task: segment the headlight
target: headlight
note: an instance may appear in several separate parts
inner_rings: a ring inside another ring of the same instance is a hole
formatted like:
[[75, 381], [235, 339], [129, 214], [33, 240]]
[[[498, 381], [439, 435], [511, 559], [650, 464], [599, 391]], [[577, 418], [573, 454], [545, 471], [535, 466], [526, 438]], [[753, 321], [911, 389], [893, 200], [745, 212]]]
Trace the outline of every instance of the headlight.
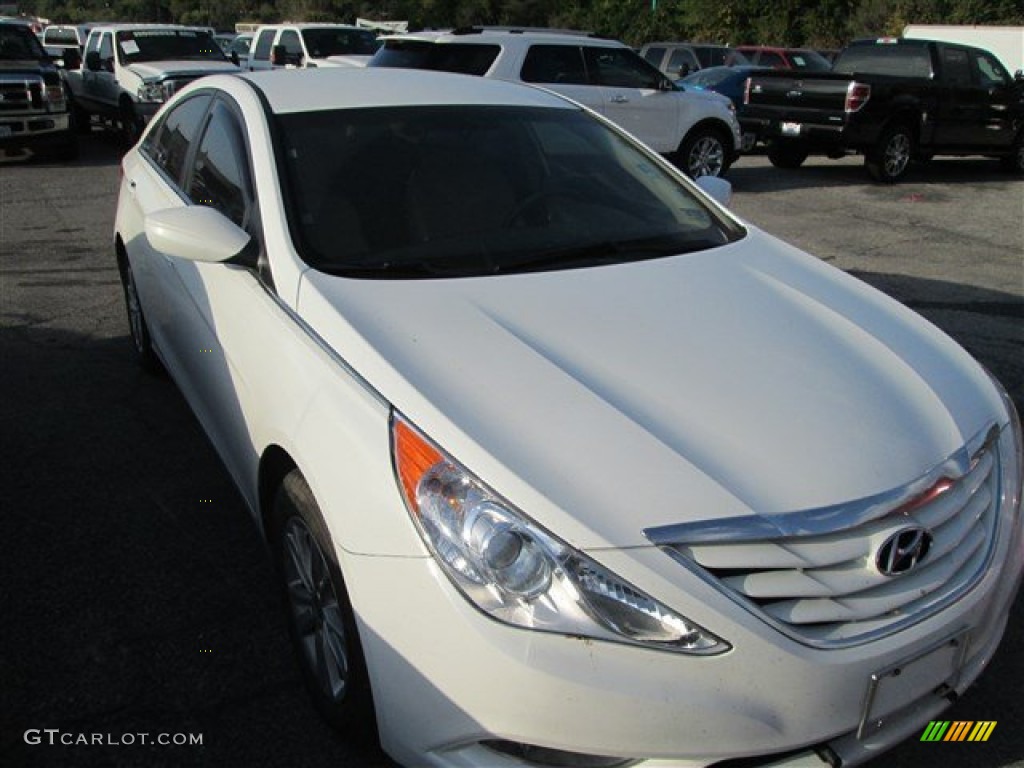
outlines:
[[690, 654], [718, 654], [731, 646], [644, 593], [541, 528], [495, 493], [396, 413], [392, 417], [392, 457], [404, 500], [423, 538], [449, 578], [476, 607], [497, 620], [520, 627], [640, 645]]
[[139, 100], [143, 102], [164, 102], [172, 95], [170, 85], [159, 81], [145, 81], [139, 87], [137, 93]]

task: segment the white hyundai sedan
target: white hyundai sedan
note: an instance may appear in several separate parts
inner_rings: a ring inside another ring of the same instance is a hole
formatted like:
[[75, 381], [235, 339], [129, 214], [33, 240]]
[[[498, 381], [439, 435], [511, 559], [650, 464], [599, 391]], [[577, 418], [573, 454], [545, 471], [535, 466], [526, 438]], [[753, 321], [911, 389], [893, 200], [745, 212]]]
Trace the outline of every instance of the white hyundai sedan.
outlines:
[[[781, 765], [853, 765], [924, 729], [988, 665], [1002, 636], [1024, 561], [1020, 424], [1004, 391], [968, 354], [926, 321], [879, 292], [737, 219], [654, 153], [596, 115], [549, 92], [506, 82], [426, 72], [377, 69], [280, 72], [199, 80], [170, 101], [124, 160], [114, 242], [136, 351], [143, 366], [166, 368], [199, 418], [276, 553], [297, 652], [313, 697], [327, 719], [354, 738], [378, 735], [386, 752], [408, 766], [704, 766], [735, 757]], [[722, 198], [721, 180], [703, 184]]]

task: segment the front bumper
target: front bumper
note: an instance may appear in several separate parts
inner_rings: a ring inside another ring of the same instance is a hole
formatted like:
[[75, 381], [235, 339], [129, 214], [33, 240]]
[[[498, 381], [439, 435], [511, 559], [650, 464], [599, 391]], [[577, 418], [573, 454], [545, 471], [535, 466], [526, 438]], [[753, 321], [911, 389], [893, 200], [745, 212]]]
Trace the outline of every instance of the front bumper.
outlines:
[[[764, 756], [764, 765], [825, 765], [823, 754], [840, 766], [856, 765], [918, 732], [982, 673], [1000, 641], [1019, 582], [1024, 550], [1019, 522], [1005, 529], [990, 570], [978, 586], [947, 610], [901, 632], [867, 644], [839, 650], [813, 649], [796, 643], [710, 592], [690, 596], [700, 608], [688, 611], [678, 598], [678, 564], [656, 549], [596, 553], [603, 564], [669, 604], [665, 590], [676, 590], [676, 608], [732, 643], [733, 651], [716, 657], [695, 657], [508, 627], [482, 615], [457, 593], [431, 559], [342, 555], [370, 671], [383, 746], [401, 764], [421, 766], [519, 766], [535, 764], [492, 751], [484, 742], [498, 740], [593, 756], [617, 756], [642, 766], [708, 766], [727, 758]], [[888, 688], [890, 712], [865, 724], [866, 704], [872, 676], [907, 662], [916, 670]], [[928, 670], [933, 649], [953, 638], [966, 643], [958, 676]]]
[[19, 115], [4, 115], [0, 120], [0, 149], [13, 149], [34, 148], [57, 145], [68, 141], [71, 131], [71, 119], [69, 113], [43, 113]]

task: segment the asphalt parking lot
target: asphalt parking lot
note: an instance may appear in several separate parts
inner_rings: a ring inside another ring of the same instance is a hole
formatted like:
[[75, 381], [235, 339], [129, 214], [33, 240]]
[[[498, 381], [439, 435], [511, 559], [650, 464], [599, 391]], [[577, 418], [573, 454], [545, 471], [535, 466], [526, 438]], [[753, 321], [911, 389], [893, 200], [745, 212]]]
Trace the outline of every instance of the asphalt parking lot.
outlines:
[[[111, 242], [121, 148], [113, 137], [97, 131], [83, 141], [81, 160], [69, 165], [0, 158], [0, 459], [4, 483], [4, 512], [0, 517], [0, 766], [389, 766], [383, 754], [342, 743], [318, 720], [305, 694], [289, 645], [268, 559], [236, 491], [172, 382], [138, 372], [132, 359]], [[869, 183], [858, 159], [812, 160], [800, 171], [782, 171], [755, 156], [742, 159], [729, 174], [735, 190], [733, 209], [748, 221], [869, 282], [920, 312], [959, 341], [1003, 381], [1020, 409], [1024, 406], [1024, 180], [1001, 173], [995, 162], [977, 159], [934, 160], [897, 187]], [[1024, 764], [1024, 663], [1024, 600], [1018, 599], [1002, 649], [974, 688], [946, 714], [949, 720], [998, 722], [987, 743], [909, 743], [875, 761], [875, 767], [1021, 768]], [[81, 743], [78, 735], [102, 734], [106, 743]], [[78, 743], [62, 747], [59, 734], [72, 734]]]

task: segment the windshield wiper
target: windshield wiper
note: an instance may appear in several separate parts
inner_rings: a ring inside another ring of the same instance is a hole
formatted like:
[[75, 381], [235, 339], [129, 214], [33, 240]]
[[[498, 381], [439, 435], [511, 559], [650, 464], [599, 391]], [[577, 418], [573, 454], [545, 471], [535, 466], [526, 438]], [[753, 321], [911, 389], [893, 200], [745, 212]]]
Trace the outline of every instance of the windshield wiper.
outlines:
[[584, 245], [548, 249], [528, 255], [523, 259], [499, 266], [495, 271], [505, 274], [518, 273], [573, 266], [593, 266], [630, 261], [635, 257], [640, 260], [701, 250], [715, 246], [714, 242], [705, 239], [681, 242], [673, 239], [658, 238], [627, 241], [601, 241]]

